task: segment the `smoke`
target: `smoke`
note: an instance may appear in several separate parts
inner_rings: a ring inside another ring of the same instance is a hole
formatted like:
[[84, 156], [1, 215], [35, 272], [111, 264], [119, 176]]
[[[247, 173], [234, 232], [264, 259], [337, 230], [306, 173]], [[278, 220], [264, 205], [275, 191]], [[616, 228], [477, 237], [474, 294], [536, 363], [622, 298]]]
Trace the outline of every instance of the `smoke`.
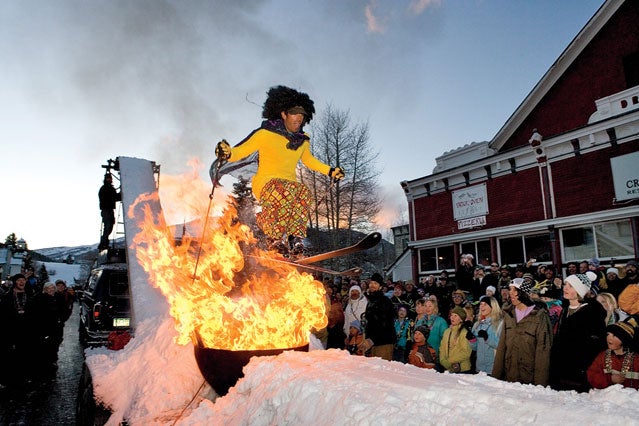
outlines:
[[409, 223], [408, 222], [407, 207], [407, 202], [403, 192], [398, 184], [395, 186], [385, 185], [381, 187], [380, 198], [384, 201], [380, 211], [373, 220], [378, 229], [389, 229], [392, 227]]

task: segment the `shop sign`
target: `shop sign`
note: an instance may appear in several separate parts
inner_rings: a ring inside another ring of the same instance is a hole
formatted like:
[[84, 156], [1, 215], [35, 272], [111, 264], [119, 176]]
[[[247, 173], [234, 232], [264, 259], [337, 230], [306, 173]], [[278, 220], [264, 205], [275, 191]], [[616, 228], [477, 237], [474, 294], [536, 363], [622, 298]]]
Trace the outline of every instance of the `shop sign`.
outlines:
[[472, 218], [488, 214], [488, 203], [485, 184], [481, 184], [452, 192], [452, 204], [455, 221], [463, 219]]
[[486, 225], [486, 216], [481, 216], [477, 217], [464, 219], [458, 221], [458, 229], [465, 229], [483, 226]]
[[615, 193], [615, 197], [617, 201], [631, 200], [639, 198], [639, 169], [636, 164], [639, 164], [639, 151], [625, 155], [616, 157], [610, 159]]

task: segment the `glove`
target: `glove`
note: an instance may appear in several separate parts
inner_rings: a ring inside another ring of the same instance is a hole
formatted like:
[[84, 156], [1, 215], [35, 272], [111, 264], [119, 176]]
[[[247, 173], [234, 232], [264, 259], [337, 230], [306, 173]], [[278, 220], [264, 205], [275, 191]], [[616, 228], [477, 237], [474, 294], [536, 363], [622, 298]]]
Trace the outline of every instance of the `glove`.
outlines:
[[476, 338], [475, 336], [469, 328], [465, 328], [466, 330], [466, 336], [465, 336], [467, 340], [471, 341], [475, 339]]
[[483, 329], [481, 330], [479, 330], [477, 334], [477, 337], [482, 338], [485, 340], [487, 340], [488, 336], [487, 331]]
[[223, 139], [222, 141], [218, 142], [218, 143], [215, 149], [215, 154], [217, 158], [225, 160], [229, 159], [231, 155], [231, 148], [227, 141]]
[[344, 178], [345, 174], [343, 170], [339, 167], [331, 167], [329, 171], [328, 176], [332, 178], [334, 182], [336, 182]]

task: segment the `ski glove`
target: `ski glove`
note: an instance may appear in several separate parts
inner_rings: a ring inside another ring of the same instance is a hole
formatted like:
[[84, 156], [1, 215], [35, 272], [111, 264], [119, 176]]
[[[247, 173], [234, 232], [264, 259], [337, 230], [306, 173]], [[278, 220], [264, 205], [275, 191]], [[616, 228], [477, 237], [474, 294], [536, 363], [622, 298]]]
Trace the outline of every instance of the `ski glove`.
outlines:
[[487, 331], [483, 329], [481, 330], [479, 330], [477, 334], [477, 337], [482, 338], [485, 340], [487, 340], [488, 336]]
[[343, 170], [339, 167], [331, 167], [329, 171], [328, 176], [332, 178], [334, 182], [336, 182], [344, 178], [345, 174]]
[[215, 154], [217, 158], [225, 160], [229, 159], [231, 155], [231, 148], [227, 141], [224, 138], [222, 141], [218, 142], [218, 143], [215, 149]]

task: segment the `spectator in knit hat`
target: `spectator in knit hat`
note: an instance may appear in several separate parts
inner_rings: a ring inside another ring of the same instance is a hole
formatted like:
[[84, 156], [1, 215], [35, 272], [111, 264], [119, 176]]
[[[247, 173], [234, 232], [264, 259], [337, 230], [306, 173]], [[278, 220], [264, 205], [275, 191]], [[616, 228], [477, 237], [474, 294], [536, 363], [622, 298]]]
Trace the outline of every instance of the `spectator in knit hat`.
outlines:
[[568, 276], [564, 281], [564, 307], [558, 331], [552, 346], [551, 357], [551, 386], [557, 390], [574, 390], [580, 392], [587, 392], [590, 388], [586, 374], [588, 368], [594, 359], [605, 347], [605, 324], [606, 312], [602, 305], [595, 300], [588, 300], [584, 299], [596, 277], [594, 273], [589, 271], [585, 274], [579, 274]]
[[348, 300], [344, 308], [344, 334], [348, 336], [351, 323], [356, 320], [361, 320], [361, 316], [365, 311], [368, 301], [364, 295], [362, 289], [359, 285], [355, 284], [350, 287], [348, 294]]
[[502, 265], [500, 268], [499, 272], [498, 285], [496, 286], [498, 289], [505, 288], [507, 289], [512, 278], [511, 277], [510, 267], [507, 265]]
[[629, 260], [625, 266], [625, 274], [624, 279], [626, 286], [631, 284], [635, 284], [639, 283], [639, 274], [638, 269], [639, 267], [637, 262], [633, 260]]
[[444, 370], [454, 373], [467, 373], [471, 372], [471, 358], [472, 350], [469, 342], [466, 337], [467, 331], [463, 326], [463, 323], [466, 319], [466, 311], [461, 307], [455, 307], [450, 312], [450, 327], [445, 331], [441, 342], [439, 354], [439, 361]]
[[511, 281], [509, 289], [511, 304], [504, 311], [503, 327], [495, 355], [495, 359], [492, 374], [496, 378], [511, 382], [540, 385], [544, 386], [548, 384], [550, 357], [550, 351], [552, 343], [552, 333], [548, 314], [543, 304], [535, 304], [530, 298], [533, 284], [520, 278], [516, 278]]
[[607, 288], [607, 292], [611, 294], [617, 299], [624, 288], [624, 284], [623, 280], [619, 276], [619, 269], [615, 267], [611, 267], [606, 270], [605, 280]]
[[372, 356], [381, 358], [390, 361], [392, 360], [394, 346], [396, 342], [396, 337], [394, 324], [395, 314], [395, 310], [390, 299], [384, 295], [381, 289], [383, 279], [379, 273], [376, 273], [371, 276], [369, 287], [368, 303], [362, 318], [365, 340], [358, 346], [364, 353], [370, 350]]
[[430, 329], [424, 325], [418, 325], [414, 331], [414, 342], [412, 347], [408, 356], [408, 363], [421, 368], [434, 369], [437, 363], [437, 354], [434, 348], [428, 344], [427, 340], [430, 334]]
[[620, 384], [624, 387], [639, 389], [639, 355], [637, 351], [636, 341], [637, 337], [637, 323], [634, 318], [630, 318], [626, 321], [618, 322], [606, 328], [607, 334], [606, 340], [607, 344], [607, 349], [599, 353], [587, 370], [587, 377], [590, 384], [593, 388], [602, 389], [615, 384]]
[[363, 351], [359, 349], [359, 345], [362, 343], [363, 339], [362, 329], [360, 321], [355, 320], [350, 323], [349, 328], [349, 334], [346, 340], [345, 344], [347, 349], [351, 355], [364, 355]]
[[608, 289], [604, 273], [600, 269], [600, 262], [598, 258], [592, 257], [588, 262], [588, 270], [594, 273], [596, 277], [592, 282], [592, 287], [595, 288], [594, 297], [600, 291], [604, 291]]

